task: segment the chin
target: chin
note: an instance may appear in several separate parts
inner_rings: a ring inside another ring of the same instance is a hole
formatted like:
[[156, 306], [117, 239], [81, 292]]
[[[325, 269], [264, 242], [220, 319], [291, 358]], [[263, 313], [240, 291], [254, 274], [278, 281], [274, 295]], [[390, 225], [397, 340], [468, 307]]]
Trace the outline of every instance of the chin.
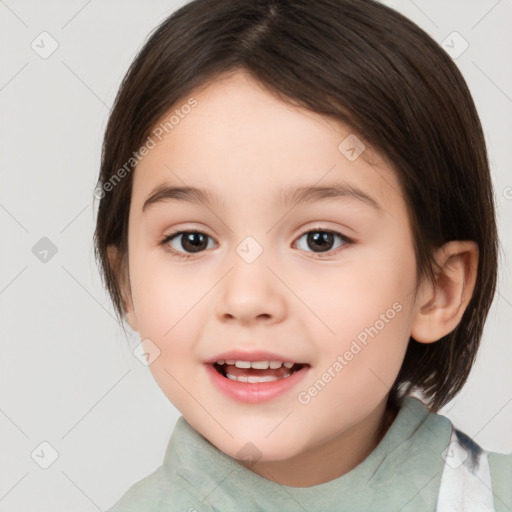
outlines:
[[218, 449], [232, 458], [239, 460], [279, 461], [291, 458], [302, 452], [306, 447], [307, 440], [303, 436], [303, 426], [291, 424], [298, 420], [292, 417], [284, 419], [286, 415], [272, 415], [268, 417], [241, 415], [231, 416], [227, 414], [220, 414], [218, 418], [222, 427], [210, 417], [206, 418], [200, 413], [186, 418], [189, 424], [199, 433]]

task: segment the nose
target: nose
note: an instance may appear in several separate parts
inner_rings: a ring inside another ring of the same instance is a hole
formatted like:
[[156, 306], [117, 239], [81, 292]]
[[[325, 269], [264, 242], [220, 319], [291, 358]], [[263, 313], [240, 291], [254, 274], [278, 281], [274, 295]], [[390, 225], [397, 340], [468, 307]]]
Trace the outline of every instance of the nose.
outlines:
[[276, 275], [275, 269], [271, 270], [262, 254], [256, 261], [249, 263], [236, 254], [231, 260], [232, 268], [220, 283], [220, 297], [215, 306], [216, 315], [223, 322], [236, 322], [246, 325], [263, 322], [267, 324], [280, 322], [285, 317], [287, 306], [284, 294], [286, 289]]

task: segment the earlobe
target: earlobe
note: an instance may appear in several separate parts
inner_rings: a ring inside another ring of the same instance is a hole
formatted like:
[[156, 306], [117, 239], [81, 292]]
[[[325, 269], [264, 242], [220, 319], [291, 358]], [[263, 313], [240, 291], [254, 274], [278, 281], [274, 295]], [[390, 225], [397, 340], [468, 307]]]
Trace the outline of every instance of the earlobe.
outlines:
[[417, 295], [416, 310], [411, 329], [411, 337], [420, 343], [431, 343], [437, 341], [454, 330], [459, 323], [472, 296], [476, 282], [479, 252], [477, 244], [472, 241], [451, 241], [439, 248], [436, 254], [437, 268], [435, 282], [425, 281], [421, 284]]
[[107, 252], [110, 266], [114, 273], [116, 274], [121, 292], [123, 303], [123, 307], [127, 322], [134, 331], [137, 331], [137, 322], [131, 297], [131, 291], [128, 284], [127, 284], [129, 280], [126, 269], [121, 264], [121, 268], [117, 267], [118, 250], [116, 246], [111, 245], [107, 247]]

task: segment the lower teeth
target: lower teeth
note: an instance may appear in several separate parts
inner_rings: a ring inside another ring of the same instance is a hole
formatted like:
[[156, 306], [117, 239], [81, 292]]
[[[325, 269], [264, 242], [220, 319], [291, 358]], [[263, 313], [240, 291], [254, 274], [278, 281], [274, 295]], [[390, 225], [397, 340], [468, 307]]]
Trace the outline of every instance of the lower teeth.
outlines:
[[228, 373], [225, 375], [228, 379], [241, 382], [256, 383], [268, 382], [283, 379], [288, 377], [292, 374], [288, 372], [283, 377], [279, 378], [275, 376], [263, 376], [259, 377], [253, 376], [241, 376], [237, 377], [232, 375]]

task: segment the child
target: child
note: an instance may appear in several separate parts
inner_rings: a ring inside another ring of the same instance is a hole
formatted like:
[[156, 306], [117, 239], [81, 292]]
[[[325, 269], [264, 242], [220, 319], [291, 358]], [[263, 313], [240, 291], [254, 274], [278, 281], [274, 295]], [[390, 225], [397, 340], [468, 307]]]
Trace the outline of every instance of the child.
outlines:
[[460, 391], [473, 364], [496, 285], [498, 243], [489, 166], [480, 122], [463, 76], [441, 47], [407, 18], [372, 0], [193, 0], [158, 26], [134, 61], [121, 86], [106, 129], [98, 191], [100, 201], [94, 241], [103, 276], [119, 317], [139, 333], [152, 376], [181, 415], [171, 436], [162, 467], [131, 487], [109, 512], [148, 511], [501, 511], [512, 510], [512, 454], [490, 453], [436, 412]]

